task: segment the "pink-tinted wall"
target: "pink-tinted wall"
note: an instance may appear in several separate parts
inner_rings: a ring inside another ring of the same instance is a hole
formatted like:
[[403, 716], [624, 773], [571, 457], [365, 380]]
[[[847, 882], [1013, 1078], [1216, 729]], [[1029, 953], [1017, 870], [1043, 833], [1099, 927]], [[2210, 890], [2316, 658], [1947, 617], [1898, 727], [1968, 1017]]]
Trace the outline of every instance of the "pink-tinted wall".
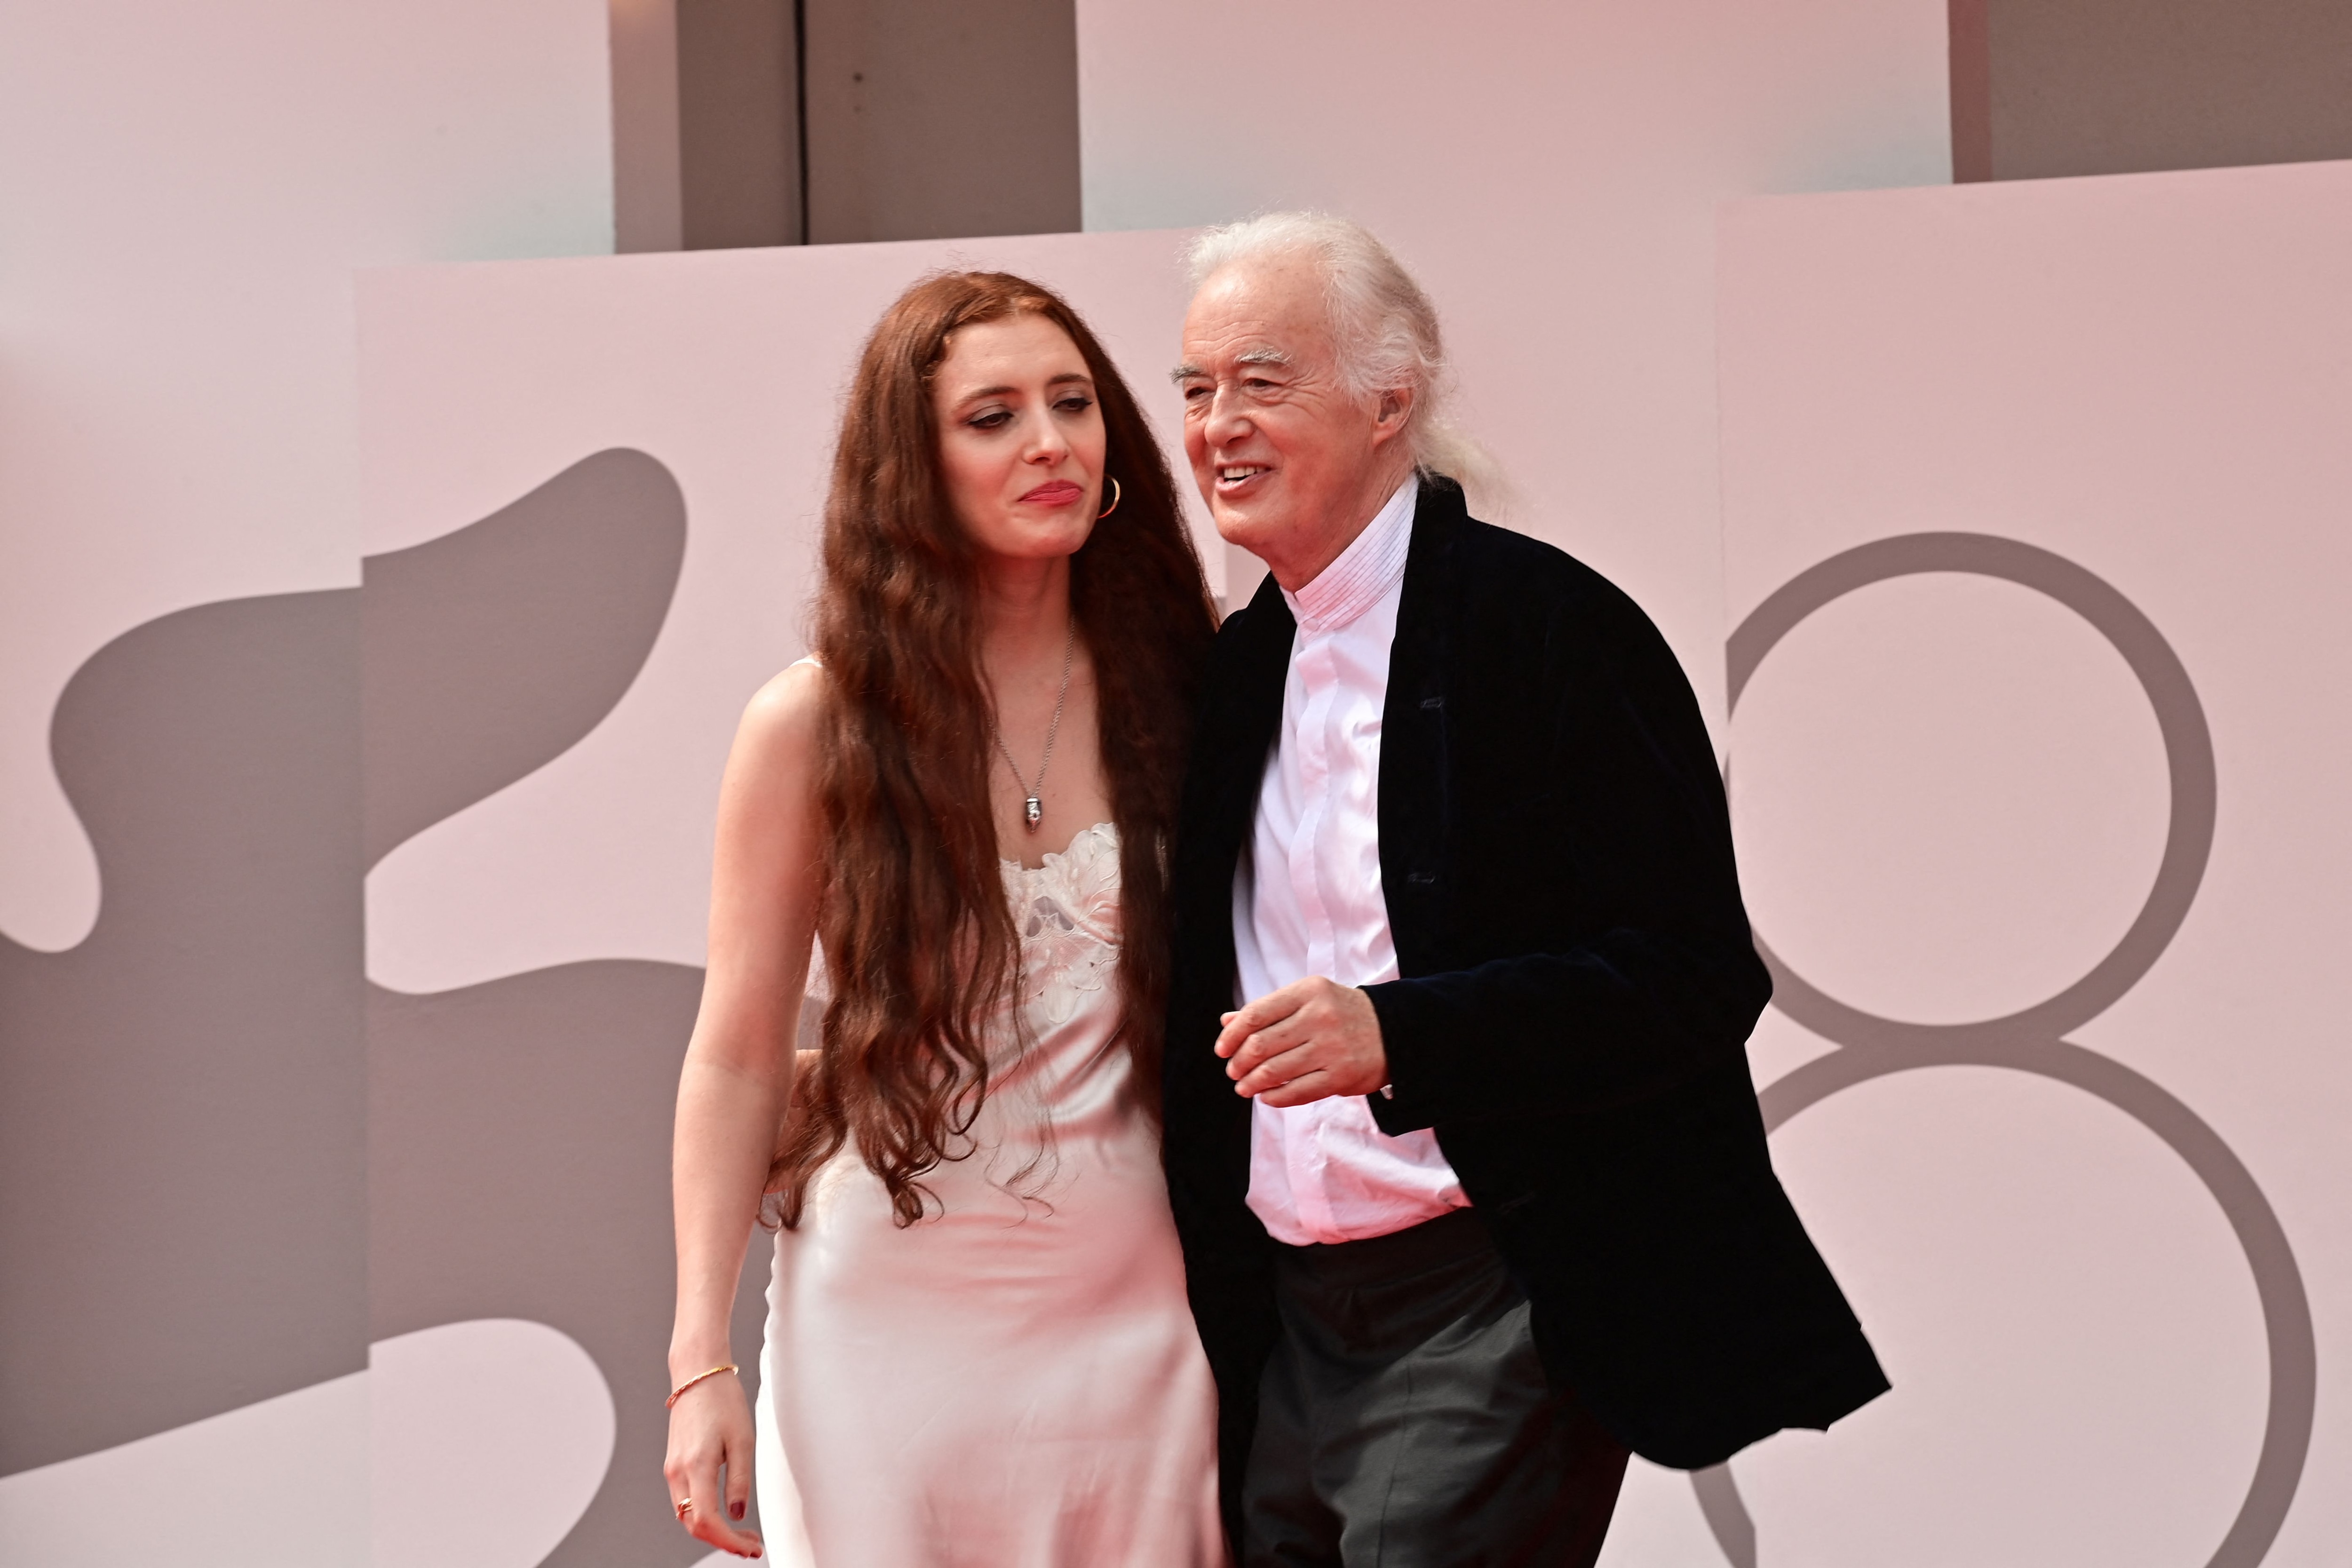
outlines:
[[416, 261], [609, 251], [612, 242], [610, 122], [604, 0], [316, 5], [262, 0], [178, 6], [95, 0], [68, 6], [13, 6], [0, 23], [0, 198], [7, 216], [0, 296], [8, 347], [0, 382], [0, 931], [44, 951], [70, 946], [90, 930], [100, 895], [89, 846], [55, 783], [47, 748], [50, 710], [71, 673], [106, 640], [163, 613], [244, 595], [347, 586], [356, 582], [357, 486], [351, 275], [354, 268]]
[[[1706, 1483], [1637, 1468], [1607, 1560], [1615, 1568], [1746, 1560], [1853, 1563], [2326, 1563], [2352, 1530], [2323, 1478], [2344, 1467], [2334, 1368], [2351, 1247], [2331, 1208], [2348, 1092], [2332, 1053], [2347, 841], [2329, 813], [2341, 641], [2346, 192], [2341, 168], [1738, 201], [1774, 192], [1937, 184], [1948, 174], [1943, 8], [1916, 3], [1539, 8], [1080, 6], [1087, 235], [371, 273], [353, 351], [352, 268], [606, 244], [602, 7], [537, 6], [328, 24], [270, 7], [176, 32], [100, 8], [3, 51], [17, 148], [77, 125], [113, 182], [53, 180], [29, 152], [0, 171], [45, 237], [0, 287], [27, 329], [0, 384], [6, 531], [0, 787], [12, 805], [1, 957], [65, 1013], [155, 967], [105, 914], [167, 946], [268, 900], [267, 877], [207, 895], [201, 865], [157, 880], [141, 852], [213, 837], [270, 867], [299, 823], [331, 920], [290, 896], [252, 927], [253, 984], [306, 929], [345, 1031], [312, 1134], [351, 1190], [280, 1234], [337, 1245], [341, 1361], [182, 1405], [0, 1481], [0, 1555], [62, 1564], [111, 1560], [83, 1510], [131, 1507], [142, 1537], [185, 1562], [687, 1563], [649, 1464], [667, 1283], [660, 1166], [667, 1089], [696, 985], [712, 782], [741, 695], [797, 651], [811, 514], [849, 353], [874, 311], [918, 268], [1000, 261], [1066, 284], [1155, 399], [1183, 299], [1168, 228], [1303, 204], [1365, 217], [1423, 275], [1449, 323], [1468, 416], [1519, 484], [1512, 521], [1599, 564], [1655, 613], [1714, 707], [1760, 931], [1782, 961], [1863, 1024], [1787, 986], [1755, 1049], [1787, 1176], [1886, 1353], [1898, 1390], [1829, 1438], [1780, 1438]], [[2166, 835], [2180, 811], [2180, 713], [2077, 607], [2063, 568], [1911, 570], [1827, 599], [1766, 647], [1749, 617], [1784, 584], [1857, 545], [1915, 532], [1985, 533], [2055, 556], [2112, 590], [2176, 657], [2212, 744], [2211, 846], [2186, 898]], [[207, 1053], [254, 1033], [225, 1009], [204, 1038], [91, 1024], [109, 1050], [81, 1100], [218, 1134], [205, 1158], [127, 1189], [131, 1215], [228, 1214], [220, 1169], [281, 1193], [287, 1128], [234, 1120], [272, 1061]], [[98, 1247], [60, 1251], [124, 1317], [116, 1394], [222, 1363], [213, 1342], [138, 1332], [152, 1263]], [[2054, 1036], [1905, 1033], [2002, 1018], [2096, 973], [2166, 876], [2165, 918], [2126, 942], [2141, 973]], [[247, 788], [231, 827], [177, 816], [180, 784], [252, 785], [228, 729], [309, 780]], [[163, 1300], [224, 1301], [247, 1256], [197, 1239]], [[201, 721], [161, 752], [125, 727], [186, 697]], [[467, 1467], [521, 1451], [507, 1492], [485, 1508]], [[299, 1507], [257, 1541], [246, 1521], [292, 1475]], [[2296, 1361], [2294, 1291], [2310, 1309], [2315, 1354]], [[1943, 1066], [1868, 1076], [1915, 1045]], [[328, 668], [317, 690], [239, 680]]]
[[[415, 371], [464, 421], [386, 395], [415, 422], [358, 471], [351, 274], [383, 263], [602, 251], [613, 235], [606, 7], [537, 0], [518, 6], [322, 12], [267, 3], [164, 16], [99, 5], [0, 23], [0, 184], [25, 235], [0, 278], [11, 333], [0, 434], [0, 1029], [7, 1034], [12, 1277], [5, 1341], [15, 1473], [0, 1479], [0, 1554], [68, 1566], [147, 1545], [184, 1562], [685, 1563], [692, 1550], [645, 1508], [644, 1380], [660, 1331], [662, 1087], [691, 1007], [710, 781], [740, 689], [791, 654], [802, 550], [791, 499], [812, 495], [846, 348], [917, 250], [580, 263], [582, 297], [629, 302], [566, 326], [567, 282], [488, 321], [459, 308], [471, 273], [414, 280]], [[1768, 23], [1725, 6], [1677, 20], [1619, 4], [1564, 19], [1531, 7], [1454, 16], [1438, 39], [1403, 8], [1315, 7], [1272, 16], [1080, 7], [1091, 225], [1121, 230], [1234, 216], [1275, 199], [1352, 208], [1390, 232], [1435, 286], [1459, 340], [1471, 410], [1529, 486], [1524, 525], [1573, 542], [1654, 598], [1686, 651], [1704, 648], [1718, 586], [1711, 552], [1707, 210], [1720, 192], [1942, 177], [1940, 36], [1927, 9], [1826, 5]], [[1023, 258], [1136, 308], [1126, 350], [1147, 387], [1174, 352], [1171, 239], [1142, 234], [940, 251]], [[1255, 116], [1255, 145], [1199, 140], [1195, 95], [1237, 20], [1284, 66], [1281, 105], [1211, 96], [1221, 125]], [[462, 1479], [469, 1442], [536, 1456], [488, 1515]], [[1420, 110], [1410, 138], [1332, 134], [1366, 95]], [[646, 372], [594, 420], [563, 423], [615, 363]], [[576, 1172], [607, 1184], [593, 1209], [560, 1184]]]
[[1395, 0], [1334, 5], [1271, 5], [1221, 0], [1177, 5], [1081, 0], [1079, 38], [1087, 227], [1097, 230], [1227, 222], [1272, 206], [1328, 207], [1375, 226], [1428, 287], [1444, 313], [1470, 429], [1489, 445], [1522, 491], [1512, 524], [1565, 547], [1617, 579], [1648, 607], [1696, 679], [1712, 722], [1722, 711], [1714, 648], [1721, 609], [1714, 401], [1713, 210], [1721, 199], [1752, 194], [1940, 184], [1951, 176], [1943, 0], [1794, 0], [1765, 5], [1722, 0], [1434, 7]]
[[163, 6], [101, 1], [0, 11], [0, 1560], [69, 1567], [144, 1555], [184, 1563], [358, 1563], [369, 1558], [365, 1111], [360, 978], [358, 490], [352, 269], [361, 265], [611, 248], [611, 158], [604, 0], [310, 5], [249, 0]]
[[1829, 1435], [1777, 1437], [1732, 1466], [1767, 1562], [2327, 1563], [2352, 1536], [2344, 1351], [2352, 1322], [2347, 1006], [2344, 709], [2352, 411], [2352, 163], [1753, 201], [1727, 210], [1721, 267], [1725, 522], [1734, 816], [1759, 933], [1781, 966], [1776, 1005], [1752, 1050], [1781, 1170], [1874, 1335], [1896, 1390]]
[[[1181, 413], [1161, 365], [1185, 303], [1172, 233], [793, 248], [389, 271], [362, 281], [362, 441], [369, 482], [367, 619], [372, 1246], [379, 1563], [424, 1565], [504, 1521], [507, 1504], [461, 1484], [468, 1466], [500, 1464], [533, 1499], [563, 1500], [556, 1562], [685, 1562], [697, 1554], [668, 1517], [659, 1473], [668, 1295], [667, 1103], [699, 983], [717, 775], [743, 701], [803, 649], [814, 531], [843, 390], [867, 328], [907, 283], [940, 266], [1002, 267], [1059, 287], [1093, 324], [1165, 436]], [[470, 1345], [582, 1348], [543, 1394], [512, 1395], [515, 1433], [471, 1438]], [[557, 1443], [577, 1405], [612, 1411], [603, 1447]], [[749, 1364], [763, 1274], [749, 1282], [736, 1329]], [[522, 1231], [545, 1235], [546, 1252], [516, 1247]]]

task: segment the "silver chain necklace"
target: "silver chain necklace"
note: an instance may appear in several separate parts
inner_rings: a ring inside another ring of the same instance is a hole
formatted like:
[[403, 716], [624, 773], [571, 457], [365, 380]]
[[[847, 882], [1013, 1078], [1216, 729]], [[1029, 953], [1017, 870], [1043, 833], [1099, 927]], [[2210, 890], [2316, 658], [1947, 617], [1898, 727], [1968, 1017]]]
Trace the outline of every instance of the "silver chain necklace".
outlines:
[[992, 735], [1017, 784], [1024, 787], [1024, 815], [1026, 830], [1036, 833], [1042, 823], [1041, 785], [1051, 761], [1068, 690], [1075, 644], [1075, 620], [1073, 616], [1066, 643], [1059, 692], [1046, 738], [1043, 758], [1034, 783], [1024, 784], [1019, 767], [1005, 746], [1000, 730], [992, 717]]

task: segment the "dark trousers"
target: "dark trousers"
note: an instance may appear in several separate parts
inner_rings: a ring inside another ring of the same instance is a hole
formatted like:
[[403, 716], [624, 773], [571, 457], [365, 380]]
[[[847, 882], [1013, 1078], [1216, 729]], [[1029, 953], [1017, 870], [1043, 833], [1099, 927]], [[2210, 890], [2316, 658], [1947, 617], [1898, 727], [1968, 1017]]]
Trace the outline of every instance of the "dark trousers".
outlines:
[[1263, 1377], [1259, 1416], [1244, 1487], [1243, 1568], [1588, 1568], [1598, 1558], [1629, 1456], [1574, 1400], [1549, 1389], [1529, 1333], [1529, 1309], [1474, 1211], [1465, 1209], [1391, 1236], [1331, 1246], [1283, 1248], [1276, 1285], [1284, 1333]]

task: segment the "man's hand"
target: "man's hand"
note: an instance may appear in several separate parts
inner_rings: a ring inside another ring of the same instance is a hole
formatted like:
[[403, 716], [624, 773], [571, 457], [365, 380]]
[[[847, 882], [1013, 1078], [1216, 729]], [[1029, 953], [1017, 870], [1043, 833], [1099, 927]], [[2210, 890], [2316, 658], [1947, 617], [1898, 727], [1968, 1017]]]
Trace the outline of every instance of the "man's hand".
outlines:
[[1214, 1047], [1240, 1094], [1276, 1107], [1302, 1105], [1328, 1097], [1370, 1094], [1389, 1083], [1384, 1047], [1376, 1012], [1364, 991], [1314, 975], [1286, 985], [1222, 1016], [1223, 1026]]

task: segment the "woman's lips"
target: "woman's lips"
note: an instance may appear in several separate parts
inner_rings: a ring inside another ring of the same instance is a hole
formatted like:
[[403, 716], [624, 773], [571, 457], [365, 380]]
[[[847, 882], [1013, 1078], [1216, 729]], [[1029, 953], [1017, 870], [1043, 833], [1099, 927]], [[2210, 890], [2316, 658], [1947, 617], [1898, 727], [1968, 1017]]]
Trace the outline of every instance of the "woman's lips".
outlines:
[[1020, 498], [1023, 502], [1052, 507], [1068, 505], [1081, 499], [1085, 492], [1080, 485], [1068, 481], [1054, 481], [1034, 488]]

